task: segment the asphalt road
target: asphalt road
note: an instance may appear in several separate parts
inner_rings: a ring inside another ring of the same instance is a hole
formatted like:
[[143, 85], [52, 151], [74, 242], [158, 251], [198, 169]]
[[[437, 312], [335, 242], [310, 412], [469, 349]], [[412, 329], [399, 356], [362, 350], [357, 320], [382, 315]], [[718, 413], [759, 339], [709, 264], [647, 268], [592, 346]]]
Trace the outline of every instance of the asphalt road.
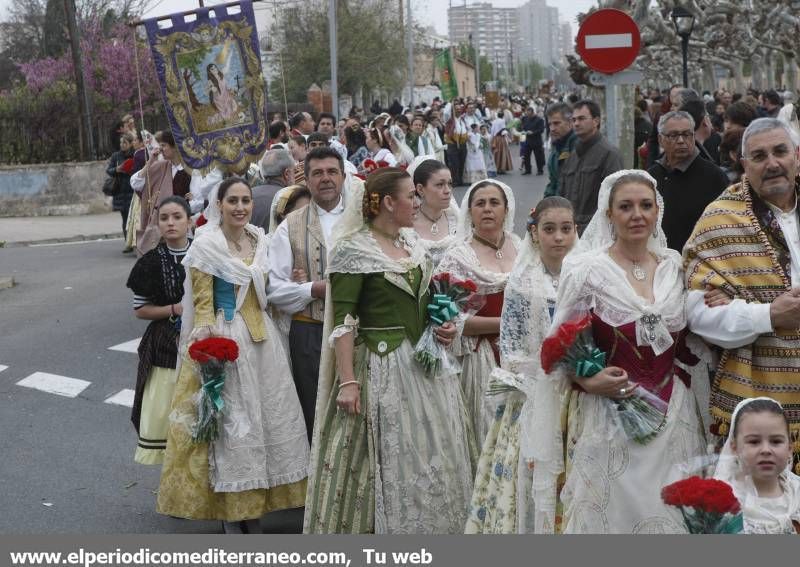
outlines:
[[[220, 533], [221, 523], [178, 520], [154, 513], [160, 468], [134, 464], [135, 434], [129, 419], [130, 408], [105, 401], [135, 385], [137, 355], [108, 349], [141, 336], [147, 324], [134, 318], [125, 282], [135, 259], [121, 253], [121, 240], [0, 249], [0, 273], [14, 276], [17, 286], [0, 291], [0, 430], [0, 534]], [[542, 196], [547, 176], [521, 176], [517, 171], [499, 177], [514, 189], [517, 203], [516, 233], [523, 234], [527, 213]], [[76, 397], [67, 397], [16, 385], [37, 371], [90, 382]], [[273, 514], [262, 520], [266, 532], [292, 532], [299, 529], [300, 513]], [[466, 188], [459, 188], [456, 195], [460, 199]]]

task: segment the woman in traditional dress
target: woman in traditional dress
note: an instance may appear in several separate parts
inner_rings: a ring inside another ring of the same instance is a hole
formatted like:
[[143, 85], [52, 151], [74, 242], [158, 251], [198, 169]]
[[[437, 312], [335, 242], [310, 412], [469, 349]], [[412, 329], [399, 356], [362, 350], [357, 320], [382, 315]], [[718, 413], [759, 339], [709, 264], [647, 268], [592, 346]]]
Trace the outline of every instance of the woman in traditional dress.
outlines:
[[130, 178], [131, 187], [140, 195], [141, 201], [140, 227], [136, 234], [137, 242], [136, 247], [139, 255], [143, 255], [156, 246], [160, 237], [158, 230], [157, 216], [157, 209], [161, 202], [168, 197], [173, 195], [185, 197], [190, 194], [191, 177], [184, 169], [172, 133], [168, 131], [161, 131], [156, 133], [155, 137], [159, 144], [159, 150], [152, 152], [147, 164]]
[[490, 374], [499, 363], [498, 339], [504, 290], [516, 257], [520, 239], [513, 232], [515, 205], [513, 191], [505, 184], [492, 180], [487, 180], [471, 185], [462, 201], [459, 222], [458, 241], [445, 252], [437, 268], [437, 273], [449, 273], [459, 279], [471, 279], [477, 285], [478, 293], [485, 297], [485, 304], [476, 314], [459, 317], [461, 337], [454, 343], [453, 352], [462, 359], [461, 384], [476, 446], [481, 447], [494, 413], [485, 397]]
[[311, 198], [310, 192], [305, 185], [292, 185], [282, 188], [276, 193], [271, 204], [270, 213], [269, 234], [273, 234], [289, 213], [306, 205], [310, 202]]
[[[141, 218], [141, 200], [137, 192], [133, 191], [132, 197], [127, 218], [125, 237], [125, 247], [122, 253], [130, 253], [135, 250], [136, 240], [136, 234], [140, 228]], [[147, 159], [147, 154], [146, 149], [140, 135], [134, 130], [131, 132], [134, 137], [133, 146], [134, 150], [133, 157], [133, 167], [131, 175], [135, 174], [145, 166]]]
[[[370, 159], [376, 163], [380, 161], [384, 161], [390, 166], [396, 166], [397, 162], [395, 156], [389, 148], [389, 145], [381, 129], [376, 128], [372, 128], [367, 131], [366, 146], [369, 151], [369, 153], [366, 159]], [[363, 161], [359, 168], [363, 170]]]
[[492, 139], [492, 152], [497, 173], [502, 174], [513, 169], [512, 157], [509, 147], [509, 135], [504, 118], [503, 111], [500, 111], [497, 118], [493, 121], [491, 133]]
[[170, 196], [160, 206], [158, 221], [162, 239], [158, 246], [139, 259], [131, 271], [126, 285], [134, 292], [133, 307], [137, 318], [151, 321], [138, 346], [139, 360], [136, 386], [131, 418], [138, 435], [138, 442], [134, 457], [135, 461], [142, 464], [162, 464], [168, 426], [168, 416], [177, 377], [176, 366], [185, 271], [181, 264], [190, 244], [187, 234], [190, 223], [190, 209], [185, 199]]
[[420, 202], [420, 210], [414, 221], [414, 229], [433, 260], [435, 268], [444, 253], [456, 240], [459, 210], [453, 196], [452, 176], [448, 167], [443, 163], [429, 156], [417, 157], [407, 171], [412, 177]]
[[481, 137], [481, 150], [483, 154], [486, 167], [487, 176], [494, 179], [497, 175], [497, 171], [492, 152], [491, 147], [492, 138], [486, 125], [482, 124], [479, 129]]
[[465, 177], [467, 182], [471, 184], [487, 179], [486, 164], [483, 155], [481, 144], [482, 139], [479, 133], [479, 128], [477, 123], [471, 124], [471, 130], [468, 136], [467, 149], [467, 157], [465, 167]]
[[[551, 409], [534, 416], [534, 476], [541, 469], [541, 476], [532, 481], [537, 532], [590, 533], [663, 533], [686, 532], [679, 510], [662, 503], [660, 489], [673, 480], [672, 467], [704, 454], [707, 447], [699, 408], [708, 408], [709, 377], [706, 368], [688, 348], [681, 255], [667, 248], [661, 224], [663, 201], [656, 189], [656, 180], [641, 170], [624, 170], [606, 177], [599, 190], [598, 209], [572, 254], [565, 258], [551, 333], [578, 315], [591, 314], [592, 330], [597, 348], [606, 353], [605, 368], [590, 378], [580, 378], [559, 366], [543, 380], [556, 380], [547, 400], [537, 400], [535, 405]], [[615, 401], [636, 397], [644, 404], [652, 395], [660, 399], [667, 411], [652, 438], [637, 437], [624, 429]], [[699, 340], [691, 336], [693, 349], [698, 354], [705, 352]], [[557, 503], [559, 475], [567, 475]]]
[[[462, 533], [472, 487], [474, 451], [470, 451], [465, 413], [456, 376], [430, 378], [414, 359], [413, 349], [428, 322], [427, 311], [432, 264], [424, 248], [405, 227], [411, 227], [419, 205], [410, 175], [397, 168], [381, 168], [368, 177], [364, 191], [357, 187], [334, 231], [328, 270], [330, 280], [312, 452], [312, 462], [304, 525], [306, 533], [370, 533], [415, 534]], [[447, 345], [455, 335], [454, 324], [447, 323], [436, 330], [438, 340]]]
[[534, 533], [534, 522], [531, 492], [533, 471], [527, 467], [537, 453], [529, 441], [533, 431], [533, 416], [545, 413], [551, 416], [558, 406], [546, 407], [536, 402], [551, 401], [547, 394], [553, 383], [545, 379], [540, 362], [540, 348], [550, 326], [554, 309], [562, 261], [577, 239], [572, 203], [561, 197], [547, 197], [538, 203], [529, 220], [529, 232], [522, 244], [505, 291], [499, 343], [501, 364], [493, 373], [489, 388], [490, 397], [497, 400], [497, 409], [483, 445], [478, 467], [466, 533]]
[[[159, 513], [191, 519], [220, 519], [228, 532], [257, 532], [259, 518], [269, 511], [302, 507], [305, 496], [309, 451], [303, 416], [291, 375], [288, 356], [277, 336], [278, 330], [265, 312], [267, 306], [265, 277], [268, 272], [267, 239], [261, 229], [249, 224], [252, 208], [251, 189], [241, 178], [228, 178], [212, 191], [206, 212], [207, 224], [197, 230], [196, 238], [182, 265], [190, 269], [186, 278], [180, 351], [183, 357], [173, 401], [157, 507]], [[239, 358], [228, 367], [222, 395], [224, 406], [218, 439], [211, 443], [193, 442], [191, 432], [197, 417], [195, 397], [202, 384], [196, 365], [187, 357], [188, 346], [195, 341], [212, 335], [225, 336], [235, 340], [239, 347]]]
[[388, 128], [388, 140], [389, 146], [395, 158], [397, 166], [406, 167], [410, 166], [413, 161], [415, 156], [412, 150], [406, 143], [406, 134], [398, 124], [394, 124]]

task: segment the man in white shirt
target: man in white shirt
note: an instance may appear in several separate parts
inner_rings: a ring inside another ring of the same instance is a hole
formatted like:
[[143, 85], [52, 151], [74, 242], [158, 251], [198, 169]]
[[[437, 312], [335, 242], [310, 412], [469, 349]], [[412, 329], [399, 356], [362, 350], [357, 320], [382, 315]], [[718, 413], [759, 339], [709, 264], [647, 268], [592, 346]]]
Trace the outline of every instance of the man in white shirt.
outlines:
[[[744, 132], [742, 146], [745, 175], [741, 183], [731, 186], [705, 209], [684, 249], [684, 260], [688, 290], [687, 311], [689, 328], [707, 341], [724, 349], [711, 388], [710, 406], [712, 422], [711, 432], [722, 439], [730, 428], [732, 410], [742, 398], [770, 396], [783, 404], [793, 440], [800, 434], [800, 301], [800, 234], [797, 215], [798, 173], [800, 169], [800, 140], [789, 126], [776, 118], [762, 118], [752, 122]], [[723, 289], [733, 300], [727, 305], [712, 307], [704, 303], [703, 292], [708, 289]], [[800, 448], [795, 444], [794, 457], [797, 467]]]
[[274, 234], [270, 244], [270, 267], [267, 299], [280, 310], [293, 316], [288, 338], [294, 378], [306, 422], [309, 439], [312, 435], [322, 341], [326, 286], [327, 248], [332, 229], [345, 210], [342, 190], [345, 179], [343, 158], [331, 147], [318, 147], [308, 152], [304, 166], [307, 186], [313, 200], [307, 205], [290, 213]]

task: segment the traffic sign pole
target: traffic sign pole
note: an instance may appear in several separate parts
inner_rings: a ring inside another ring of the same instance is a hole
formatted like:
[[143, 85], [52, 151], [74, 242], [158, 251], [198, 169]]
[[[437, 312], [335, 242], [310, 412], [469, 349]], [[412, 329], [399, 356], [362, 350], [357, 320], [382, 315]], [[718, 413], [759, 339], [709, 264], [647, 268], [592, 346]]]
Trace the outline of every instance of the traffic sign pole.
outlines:
[[637, 24], [627, 13], [614, 9], [600, 9], [588, 16], [582, 23], [576, 39], [577, 51], [586, 65], [596, 72], [590, 75], [590, 81], [593, 85], [605, 87], [605, 114], [606, 136], [610, 143], [619, 148], [626, 167], [632, 167], [634, 154], [633, 141], [633, 125], [634, 113], [631, 89], [628, 85], [636, 84], [642, 80], [642, 74], [635, 71], [625, 71], [635, 60], [639, 52], [641, 40]]

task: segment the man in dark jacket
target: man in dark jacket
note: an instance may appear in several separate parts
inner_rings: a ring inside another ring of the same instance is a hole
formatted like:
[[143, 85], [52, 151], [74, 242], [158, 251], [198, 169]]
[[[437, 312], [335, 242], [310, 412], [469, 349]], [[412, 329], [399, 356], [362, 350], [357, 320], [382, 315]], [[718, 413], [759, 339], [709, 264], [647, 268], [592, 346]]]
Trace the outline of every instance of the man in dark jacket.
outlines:
[[722, 170], [708, 160], [700, 157], [700, 151], [694, 142], [695, 126], [692, 116], [686, 111], [671, 111], [660, 118], [658, 126], [660, 144], [664, 149], [664, 155], [647, 171], [657, 180], [657, 188], [664, 200], [662, 227], [667, 238], [668, 247], [681, 252], [695, 225], [708, 204], [715, 200], [728, 185], [728, 178]]
[[578, 139], [574, 151], [567, 159], [560, 172], [559, 193], [572, 202], [575, 213], [575, 222], [581, 234], [596, 211], [599, 191], [602, 181], [609, 175], [623, 169], [623, 161], [619, 150], [610, 144], [599, 131], [601, 118], [599, 105], [592, 100], [584, 99], [575, 103], [571, 120], [574, 131]]
[[551, 148], [547, 163], [549, 178], [544, 197], [559, 195], [559, 175], [564, 163], [574, 150], [577, 139], [571, 125], [572, 109], [570, 105], [561, 102], [550, 105], [547, 110], [547, 115], [550, 132]]
[[542, 175], [544, 171], [545, 160], [542, 135], [545, 128], [545, 124], [544, 119], [536, 114], [533, 106], [528, 106], [521, 121], [520, 129], [525, 135], [525, 140], [522, 144], [521, 150], [523, 161], [524, 170], [523, 175], [528, 175], [532, 174], [531, 155], [533, 151], [537, 166], [537, 175]]

